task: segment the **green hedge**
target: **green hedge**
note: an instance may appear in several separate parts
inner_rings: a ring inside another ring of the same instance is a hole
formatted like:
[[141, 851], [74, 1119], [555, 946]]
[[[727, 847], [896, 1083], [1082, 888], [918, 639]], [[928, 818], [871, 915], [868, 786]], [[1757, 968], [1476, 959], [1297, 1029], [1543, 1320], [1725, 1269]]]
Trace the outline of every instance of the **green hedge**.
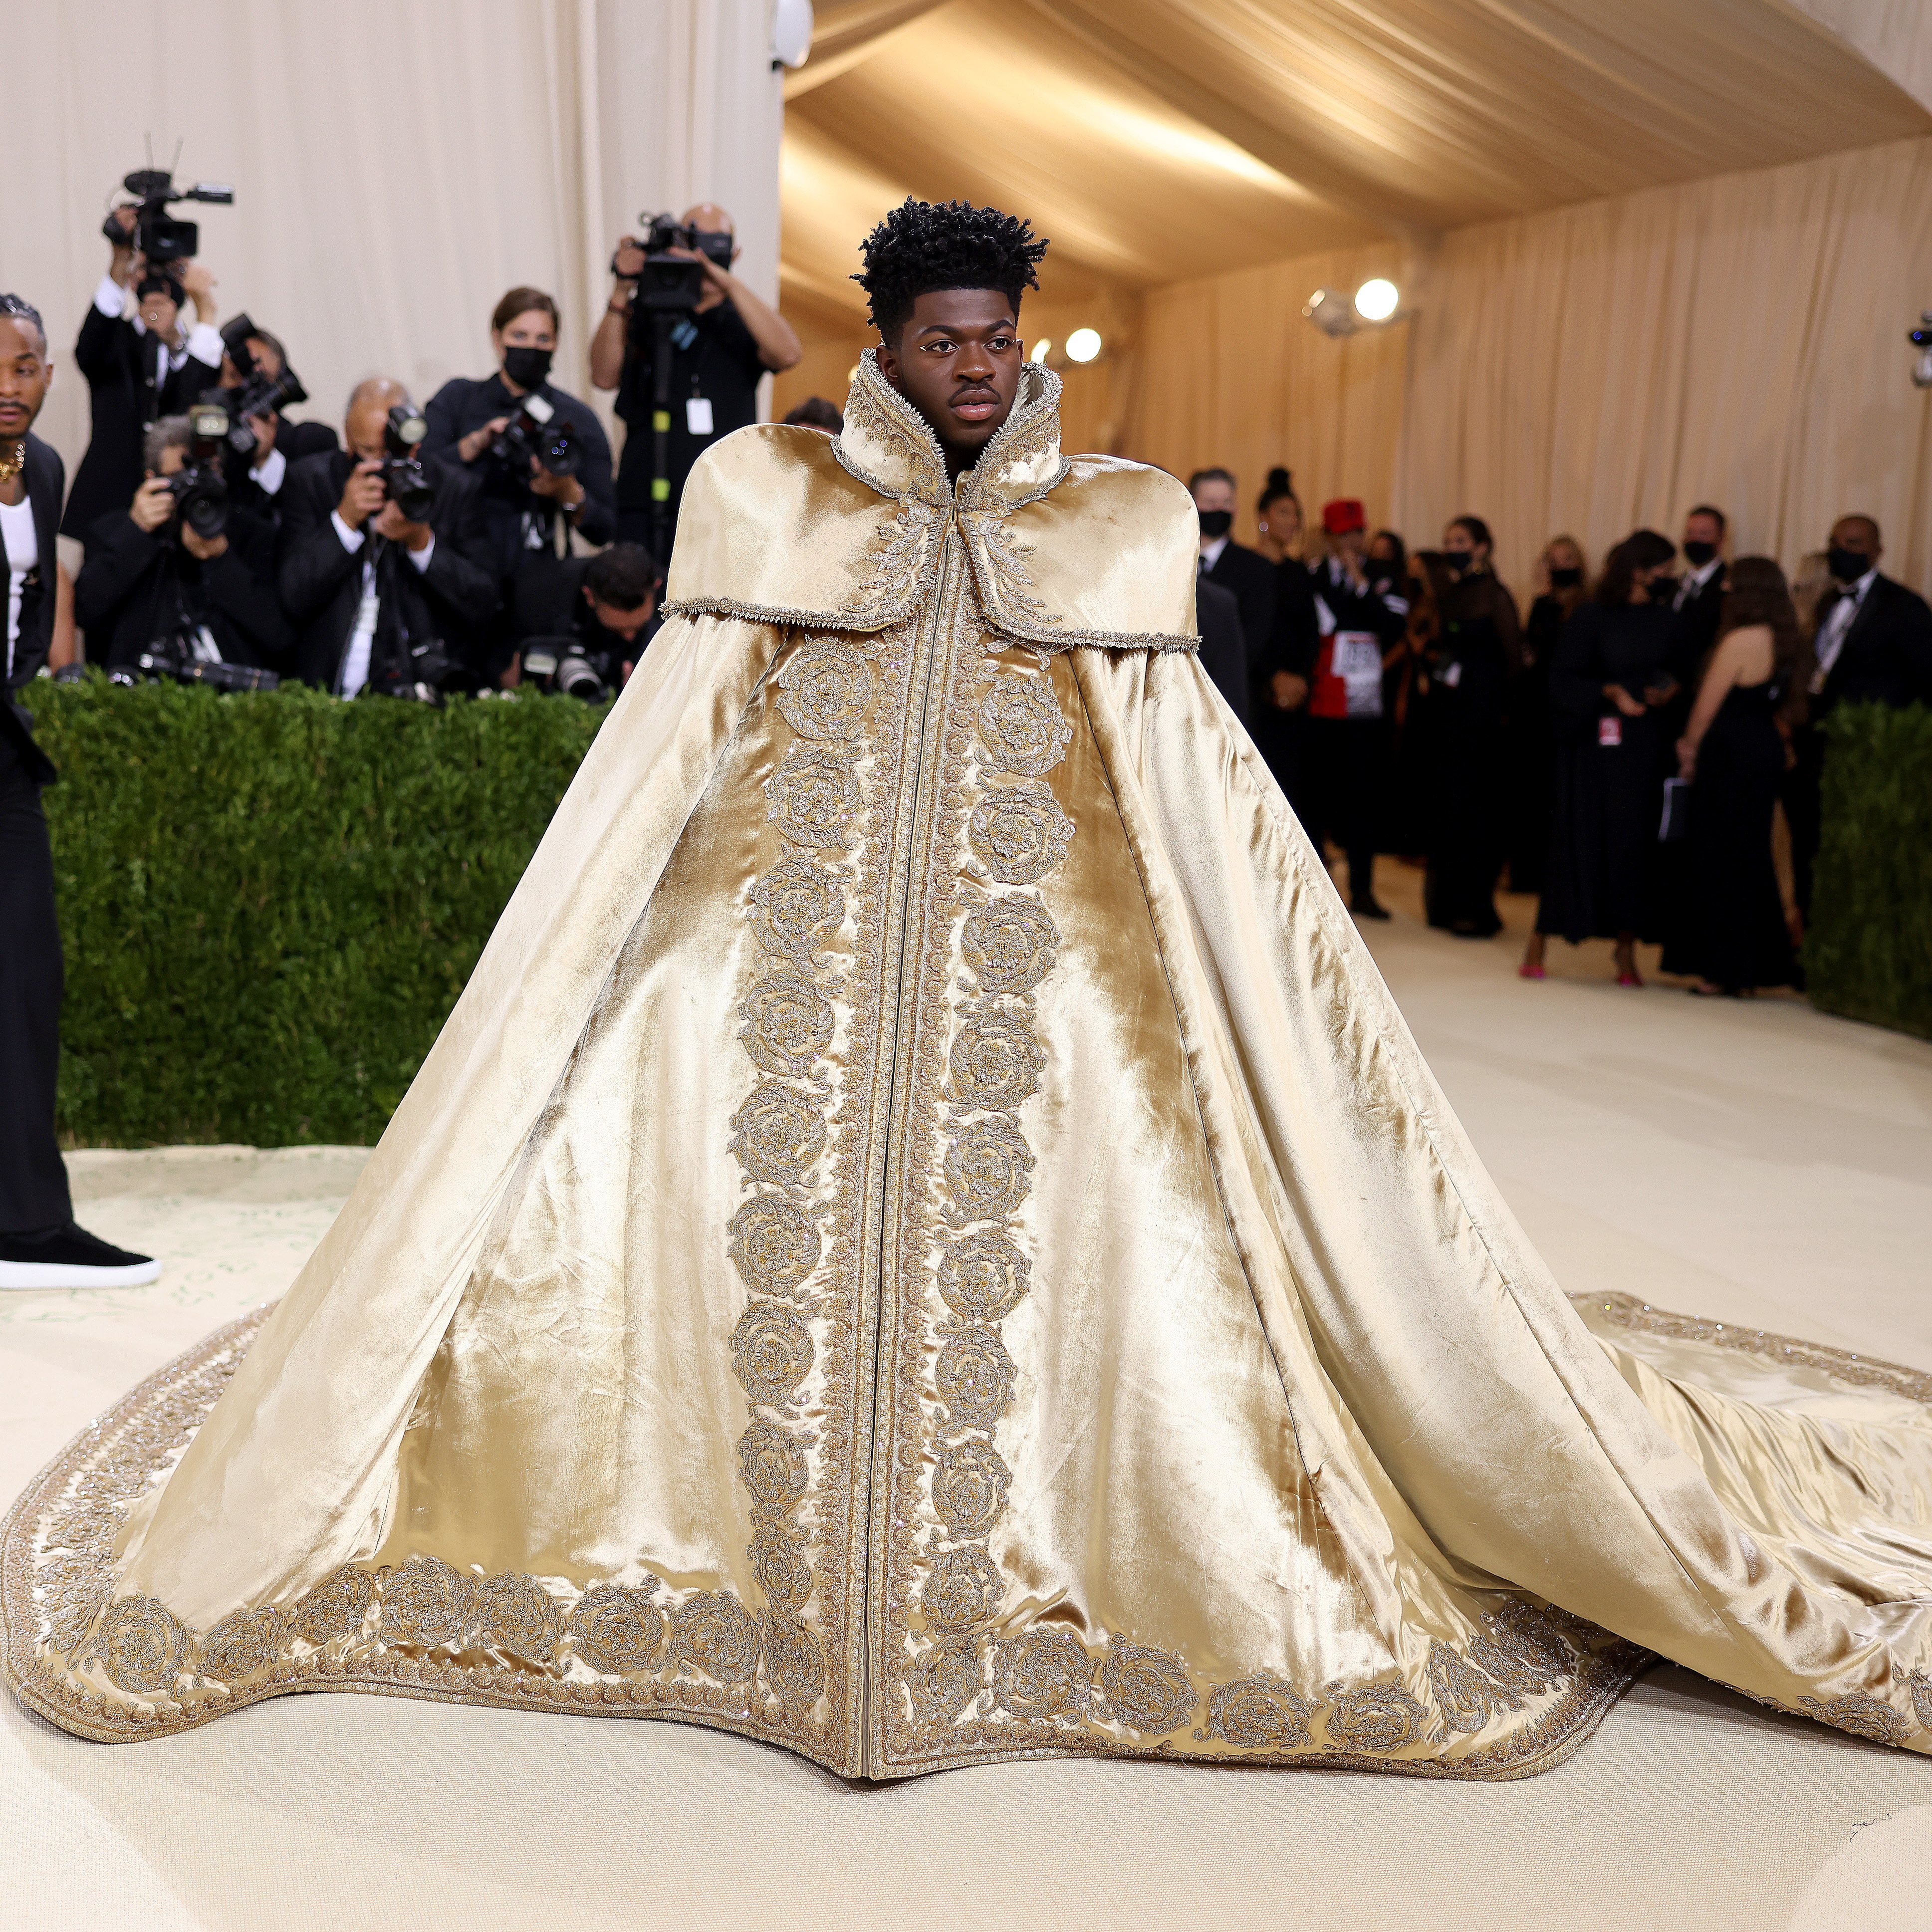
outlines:
[[377, 699], [345, 704], [304, 688], [228, 696], [166, 684], [118, 688], [98, 676], [75, 686], [38, 680], [26, 694], [61, 782], [46, 792], [67, 963], [59, 1103], [62, 1131], [75, 1144], [374, 1142], [436, 1034], [604, 714], [567, 698], [454, 700], [443, 710]]
[[1815, 1004], [1826, 1010], [1932, 1038], [1932, 710], [1863, 705], [1844, 708], [1832, 716], [1824, 771], [1822, 835], [1813, 893], [1812, 922], [1804, 951], [1808, 988]]

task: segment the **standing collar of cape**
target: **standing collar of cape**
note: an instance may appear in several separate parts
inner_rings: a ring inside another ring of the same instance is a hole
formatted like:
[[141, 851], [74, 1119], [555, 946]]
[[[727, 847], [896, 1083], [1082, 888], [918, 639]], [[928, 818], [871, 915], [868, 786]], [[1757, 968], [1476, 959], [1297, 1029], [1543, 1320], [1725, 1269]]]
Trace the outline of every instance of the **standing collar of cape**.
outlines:
[[922, 607], [937, 581], [949, 526], [958, 530], [984, 621], [995, 634], [1042, 648], [1192, 649], [1198, 521], [1191, 498], [1172, 476], [1112, 457], [1065, 457], [1060, 448], [1058, 376], [1040, 364], [1024, 364], [1013, 410], [971, 468], [950, 482], [943, 452], [929, 425], [878, 371], [875, 350], [866, 351], [855, 374], [839, 436], [796, 426], [759, 425], [721, 439], [701, 456], [686, 483], [668, 586], [667, 615], [713, 614], [829, 629], [872, 632], [904, 620]]

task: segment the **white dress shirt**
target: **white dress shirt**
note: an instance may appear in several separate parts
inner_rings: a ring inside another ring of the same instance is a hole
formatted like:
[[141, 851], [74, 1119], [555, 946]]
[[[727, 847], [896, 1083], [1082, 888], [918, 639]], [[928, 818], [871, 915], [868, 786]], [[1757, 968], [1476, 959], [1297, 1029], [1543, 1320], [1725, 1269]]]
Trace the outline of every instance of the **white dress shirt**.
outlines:
[[286, 458], [279, 448], [274, 448], [258, 464], [250, 469], [250, 478], [271, 498], [278, 493], [286, 476], [287, 466]]
[[1814, 695], [1821, 692], [1826, 680], [1841, 652], [1846, 638], [1878, 572], [1876, 564], [1852, 585], [1844, 588], [1821, 626], [1815, 643], [1816, 668], [1810, 683]]
[[[362, 568], [361, 602], [356, 624], [346, 649], [337, 686], [338, 694], [346, 698], [356, 697], [366, 685], [380, 604], [374, 562], [365, 556]], [[349, 526], [337, 512], [331, 512], [331, 522], [345, 550], [352, 555], [364, 550], [367, 532]], [[406, 549], [404, 553], [418, 574], [427, 572], [436, 542], [433, 532], [430, 542], [419, 550]]]
[[5, 646], [6, 677], [11, 678], [25, 579], [38, 562], [38, 539], [31, 498], [24, 493], [20, 505], [0, 504], [0, 536], [3, 536], [8, 582]]
[[1232, 538], [1223, 536], [1211, 542], [1201, 550], [1198, 568], [1202, 574], [1211, 571], [1227, 547]]
[[1673, 610], [1682, 610], [1724, 567], [1722, 557], [1714, 557], [1708, 562], [1688, 572], [1680, 581], [1672, 604]]

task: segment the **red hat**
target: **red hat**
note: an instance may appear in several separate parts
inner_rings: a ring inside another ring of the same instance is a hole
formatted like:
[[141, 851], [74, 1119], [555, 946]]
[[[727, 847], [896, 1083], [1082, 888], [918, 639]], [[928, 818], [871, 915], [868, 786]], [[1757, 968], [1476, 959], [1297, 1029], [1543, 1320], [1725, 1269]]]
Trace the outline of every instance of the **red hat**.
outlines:
[[1366, 530], [1366, 524], [1364, 506], [1359, 500], [1336, 499], [1325, 503], [1322, 512], [1322, 526], [1325, 534], [1334, 536]]

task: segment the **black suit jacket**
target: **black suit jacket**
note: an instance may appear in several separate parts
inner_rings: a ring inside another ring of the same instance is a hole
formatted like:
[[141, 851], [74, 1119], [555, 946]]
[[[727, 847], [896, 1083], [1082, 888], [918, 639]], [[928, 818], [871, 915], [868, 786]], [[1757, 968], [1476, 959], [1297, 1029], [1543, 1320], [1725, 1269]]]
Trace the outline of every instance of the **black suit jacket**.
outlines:
[[[57, 775], [51, 762], [33, 741], [30, 713], [14, 700], [13, 693], [38, 674], [50, 654], [56, 604], [56, 534], [64, 484], [64, 464], [56, 451], [30, 433], [25, 438], [26, 460], [23, 474], [32, 511], [38, 552], [37, 567], [24, 582], [11, 671], [0, 692], [0, 778], [20, 766], [38, 784], [52, 783]], [[4, 664], [4, 638], [0, 638], [0, 664]]]
[[1197, 624], [1201, 636], [1200, 656], [1202, 666], [1236, 716], [1246, 725], [1250, 720], [1249, 658], [1238, 600], [1232, 593], [1204, 574], [1196, 583]]
[[93, 526], [75, 586], [76, 617], [88, 632], [89, 661], [112, 669], [130, 668], [157, 638], [187, 625], [206, 625], [226, 662], [280, 670], [286, 661], [291, 640], [274, 588], [273, 532], [238, 508], [231, 508], [226, 552], [203, 563], [178, 548], [166, 532], [144, 532], [126, 511], [110, 512]]
[[96, 521], [109, 512], [125, 508], [143, 478], [141, 446], [145, 428], [162, 416], [182, 412], [219, 381], [219, 370], [189, 356], [181, 369], [158, 380], [158, 344], [154, 336], [136, 331], [131, 320], [108, 318], [90, 302], [76, 344], [75, 363], [90, 384], [92, 440], [80, 464], [61, 532], [83, 542]]
[[[1812, 701], [1813, 717], [1822, 717], [1841, 704], [1871, 701], [1899, 707], [1916, 702], [1932, 704], [1932, 610], [1924, 598], [1904, 585], [1879, 574], [1868, 590], [1820, 694]], [[1820, 602], [1817, 619], [1820, 634], [1845, 592], [1834, 590]]]
[[1274, 628], [1276, 567], [1261, 555], [1230, 540], [1224, 547], [1212, 568], [1200, 574], [1234, 596], [1238, 607], [1246, 660], [1251, 664], [1258, 662], [1268, 652]]
[[[280, 494], [272, 496], [253, 479], [248, 462], [230, 454], [225, 466], [232, 502], [267, 527], [272, 535], [278, 534], [280, 522]], [[326, 424], [310, 421], [293, 422], [280, 419], [274, 446], [289, 468], [308, 457], [334, 452], [340, 447], [336, 432]], [[230, 402], [236, 391], [218, 392], [216, 399]]]
[[378, 640], [398, 618], [404, 634], [414, 642], [440, 636], [452, 658], [472, 661], [480, 646], [482, 628], [497, 607], [497, 592], [476, 482], [458, 467], [431, 460], [436, 496], [429, 520], [436, 539], [427, 570], [418, 572], [395, 546], [368, 535], [354, 553], [345, 549], [331, 520], [355, 462], [347, 452], [308, 458], [290, 467], [278, 496], [282, 518], [276, 572], [284, 609], [294, 630], [297, 675], [325, 689], [334, 689], [360, 606], [364, 562], [374, 562], [385, 611]]

